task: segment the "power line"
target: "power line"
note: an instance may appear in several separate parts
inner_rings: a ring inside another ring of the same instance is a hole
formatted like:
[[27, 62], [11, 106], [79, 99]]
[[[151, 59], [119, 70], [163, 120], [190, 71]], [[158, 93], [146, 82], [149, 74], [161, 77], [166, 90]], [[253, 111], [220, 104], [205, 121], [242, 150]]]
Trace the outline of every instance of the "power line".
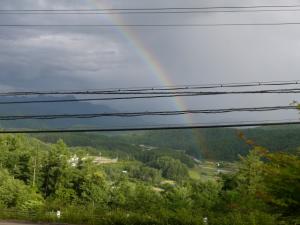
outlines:
[[63, 12], [59, 11], [43, 12], [36, 11], [16, 12], [15, 11], [7, 12], [0, 11], [0, 15], [104, 15], [125, 14], [123, 15], [130, 14], [197, 14], [218, 13], [247, 13], [268, 12], [299, 12], [300, 10], [300, 9], [257, 9], [247, 10], [243, 9], [241, 10], [196, 10], [174, 11], [122, 11], [116, 12], [118, 11], [108, 12], [99, 12], [87, 11], [83, 12], [77, 11]]
[[114, 8], [82, 9], [0, 9], [0, 12], [68, 12], [72, 11], [81, 12], [105, 11], [146, 11], [177, 10], [201, 10], [232, 9], [247, 9], [268, 8], [296, 8], [300, 7], [300, 5], [295, 4], [293, 5], [258, 5], [236, 6], [220, 6], [198, 7], [163, 7], [141, 8]]
[[215, 27], [239, 27], [244, 26], [248, 27], [253, 26], [289, 26], [300, 25], [300, 22], [270, 22], [268, 23], [209, 23], [205, 24], [205, 23], [199, 24], [195, 23], [193, 24], [2, 24], [1, 23], [0, 28], [43, 28], [47, 27], [58, 28], [101, 28], [120, 27], [143, 28], [192, 28]]
[[92, 128], [78, 129], [59, 129], [37, 130], [0, 130], [0, 134], [18, 134], [22, 133], [23, 134], [52, 133], [73, 133], [96, 132], [103, 132], [126, 131], [137, 131], [162, 130], [197, 129], [225, 128], [253, 127], [258, 126], [271, 126], [294, 125], [300, 125], [300, 120], [284, 120], [282, 121], [261, 121], [245, 122], [231, 123], [207, 124], [209, 123], [203, 124], [179, 125], [166, 125], [154, 126], [132, 127], [127, 127], [105, 128], [98, 128], [90, 129]]
[[20, 91], [0, 92], [0, 96], [22, 96], [45, 95], [77, 95], [110, 94], [118, 94], [122, 93], [131, 94], [140, 93], [143, 91], [153, 92], [154, 91], [171, 91], [182, 90], [201, 89], [205, 89], [228, 88], [238, 88], [251, 87], [274, 86], [281, 86], [296, 85], [300, 85], [300, 81], [296, 80], [294, 81], [280, 81], [258, 82], [231, 83], [209, 84], [188, 85], [168, 86], [146, 87], [115, 88], [108, 89], [86, 90], [82, 91], [78, 90], [70, 90], [48, 91]]
[[159, 8], [122, 8], [100, 9], [1, 9], [0, 14], [14, 14], [47, 15], [53, 15], [62, 14], [60, 15], [77, 14], [89, 15], [98, 14], [184, 14], [207, 13], [233, 13], [266, 12], [283, 12], [300, 11], [300, 5], [256, 5], [252, 6], [222, 6], [200, 7], [181, 7]]
[[[102, 92], [102, 94], [113, 95], [141, 95], [139, 94], [148, 95], [157, 95], [161, 94], [172, 95], [183, 95], [181, 96], [188, 95], [197, 95], [195, 96], [204, 95], [216, 95], [237, 94], [264, 94], [285, 93], [300, 93], [300, 88], [294, 88], [290, 89], [280, 89], [262, 90], [258, 90], [238, 91], [205, 91], [207, 92], [201, 91], [189, 91], [191, 90], [186, 91], [180, 90], [182, 91], [128, 91], [108, 92]], [[101, 94], [101, 92], [92, 92], [95, 94]]]
[[298, 109], [298, 106], [289, 105], [291, 106], [280, 106], [262, 107], [240, 108], [215, 109], [194, 110], [172, 111], [162, 111], [130, 112], [104, 113], [82, 114], [64, 114], [42, 115], [32, 115], [0, 116], [0, 120], [27, 120], [29, 119], [40, 120], [67, 119], [87, 119], [103, 117], [130, 117], [153, 116], [171, 116], [191, 114], [220, 114], [234, 112], [265, 112], [269, 111], [288, 110], [293, 110]]
[[[89, 98], [69, 99], [65, 99], [43, 100], [37, 100], [5, 101], [0, 101], [0, 105], [23, 104], [51, 103], [57, 103], [76, 102], [99, 101], [125, 100], [142, 99], [168, 98], [175, 97], [192, 97], [203, 96], [224, 95], [247, 94], [293, 94], [300, 93], [300, 89], [276, 89], [272, 90], [267, 90], [245, 91], [235, 91], [213, 92], [191, 92], [193, 91], [187, 92], [188, 91], [182, 92], [123, 92], [109, 93], [107, 94], [127, 95], [131, 95], [133, 94], [138, 95], [142, 94], [145, 96], [137, 96], [117, 97], [95, 98]], [[144, 94], [150, 94], [147, 96]]]

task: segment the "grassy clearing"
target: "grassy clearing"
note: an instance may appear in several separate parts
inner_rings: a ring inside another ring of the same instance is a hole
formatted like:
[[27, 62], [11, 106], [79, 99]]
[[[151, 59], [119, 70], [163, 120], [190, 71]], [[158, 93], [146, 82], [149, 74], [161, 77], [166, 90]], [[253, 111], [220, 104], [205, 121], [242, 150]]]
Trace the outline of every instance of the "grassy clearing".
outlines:
[[197, 180], [210, 181], [214, 181], [218, 179], [220, 174], [229, 173], [233, 172], [235, 169], [235, 164], [233, 163], [221, 163], [209, 161], [202, 161], [202, 162], [193, 168], [189, 170], [189, 176], [193, 179]]

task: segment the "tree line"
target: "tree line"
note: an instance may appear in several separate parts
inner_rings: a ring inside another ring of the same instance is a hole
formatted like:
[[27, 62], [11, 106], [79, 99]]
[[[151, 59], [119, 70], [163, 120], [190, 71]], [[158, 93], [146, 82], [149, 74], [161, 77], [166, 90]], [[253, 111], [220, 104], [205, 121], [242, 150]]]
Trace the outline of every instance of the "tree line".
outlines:
[[[238, 138], [239, 129], [204, 129], [182, 130], [168, 130], [141, 132], [117, 133], [112, 136], [104, 133], [96, 134], [46, 134], [34, 135], [38, 138], [43, 141], [55, 143], [57, 140], [62, 139], [70, 146], [89, 146], [97, 148], [101, 148], [110, 152], [117, 150], [119, 155], [131, 155], [135, 152], [140, 153], [138, 145], [147, 145], [157, 147], [160, 151], [169, 149], [171, 151], [181, 150], [187, 154], [198, 159], [225, 161], [235, 161], [239, 159], [238, 155], [246, 156], [251, 148], [244, 142]], [[278, 126], [262, 128], [263, 127], [251, 128], [242, 130], [248, 137], [254, 140], [259, 144], [266, 147], [271, 151], [287, 151], [293, 154], [300, 145], [300, 140], [299, 136], [300, 130], [300, 126], [290, 126]]]

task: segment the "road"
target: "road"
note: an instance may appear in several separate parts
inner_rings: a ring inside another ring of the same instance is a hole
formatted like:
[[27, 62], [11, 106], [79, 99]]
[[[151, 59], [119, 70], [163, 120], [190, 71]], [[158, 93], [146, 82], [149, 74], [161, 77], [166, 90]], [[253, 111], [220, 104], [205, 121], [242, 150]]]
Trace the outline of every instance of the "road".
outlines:
[[16, 222], [10, 221], [0, 221], [0, 225], [52, 225], [50, 224], [55, 225], [55, 224], [58, 225], [58, 223], [38, 223], [19, 221], [21, 222], [17, 221]]
[[20, 222], [12, 222], [0, 221], [0, 225], [38, 225], [34, 223]]

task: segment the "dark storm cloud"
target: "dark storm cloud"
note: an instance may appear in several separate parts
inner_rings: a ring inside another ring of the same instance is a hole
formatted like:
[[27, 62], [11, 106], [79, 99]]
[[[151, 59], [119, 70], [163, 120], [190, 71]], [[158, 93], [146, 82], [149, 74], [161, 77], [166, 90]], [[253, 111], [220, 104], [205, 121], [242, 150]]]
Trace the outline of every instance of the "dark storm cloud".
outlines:
[[[112, 28], [106, 29], [80, 29], [76, 28], [68, 29], [56, 28], [42, 29], [16, 29], [0, 28], [0, 81], [2, 89], [37, 89], [41, 90], [72, 89], [160, 85], [158, 79], [146, 62], [135, 44], [130, 41], [117, 29]], [[299, 59], [300, 55], [300, 30], [294, 26], [286, 27], [264, 27], [188, 28], [132, 29], [133, 33], [164, 67], [174, 84], [188, 84], [256, 81], [283, 80], [292, 80], [299, 79], [300, 69]], [[107, 7], [125, 7], [129, 8], [152, 7], [180, 7], [234, 5], [253, 5], [274, 4], [274, 1], [253, 1], [249, 2], [231, 1], [204, 1], [190, 0], [186, 1], [178, 0], [160, 1], [162, 0], [108, 1], [92, 0], [88, 1], [76, 0], [2, 0], [0, 4], [1, 9], [66, 9], [75, 8], [88, 9], [98, 7], [93, 2], [104, 2]], [[142, 15], [120, 16], [124, 23], [149, 23], [213, 23], [290, 22], [300, 21], [300, 13], [265, 13], [261, 14], [241, 13], [234, 14], [226, 13], [177, 15]], [[117, 22], [109, 16], [47, 15], [1, 15], [0, 24], [111, 24]], [[296, 98], [296, 96], [266, 96], [262, 97], [256, 96], [243, 98], [227, 97], [198, 98], [196, 102], [191, 98], [184, 99], [189, 108], [229, 107], [246, 105], [287, 104]], [[139, 107], [152, 109], [149, 105], [145, 106], [144, 101], [130, 106], [126, 103], [121, 104], [121, 108]], [[163, 108], [171, 106], [170, 100], [163, 100], [162, 103], [152, 103]]]
[[[57, 81], [61, 79], [66, 80], [70, 80], [70, 85], [64, 86], [66, 88], [73, 88], [74, 83], [78, 82], [78, 86], [85, 86], [94, 84], [94, 87], [103, 87], [113, 82], [117, 83], [110, 86], [118, 86], [118, 82], [124, 84], [129, 84], [131, 79], [133, 80], [137, 78], [137, 74], [143, 72], [147, 75], [147, 69], [143, 63], [128, 46], [124, 38], [117, 33], [114, 29], [104, 29], [100, 30], [92, 29], [70, 29], [66, 30], [60, 29], [25, 29], [17, 30], [3, 28], [0, 33], [0, 39], [1, 57], [0, 61], [1, 71], [1, 79], [2, 84], [8, 84], [12, 86], [29, 88], [26, 81], [35, 81], [31, 83], [33, 89], [38, 82], [41, 88], [54, 88], [49, 86], [50, 83], [62, 83]], [[1, 24], [17, 24], [32, 23], [48, 24], [73, 23], [95, 23], [95, 17], [87, 17], [79, 18], [75, 16], [43, 16], [39, 15], [7, 16], [2, 15]], [[29, 1], [18, 3], [21, 1], [5, 1], [0, 3], [2, 8], [12, 9], [67, 8], [69, 7], [82, 8], [87, 7], [79, 1], [70, 4], [70, 1], [36, 1]], [[48, 82], [53, 78], [53, 82]]]

